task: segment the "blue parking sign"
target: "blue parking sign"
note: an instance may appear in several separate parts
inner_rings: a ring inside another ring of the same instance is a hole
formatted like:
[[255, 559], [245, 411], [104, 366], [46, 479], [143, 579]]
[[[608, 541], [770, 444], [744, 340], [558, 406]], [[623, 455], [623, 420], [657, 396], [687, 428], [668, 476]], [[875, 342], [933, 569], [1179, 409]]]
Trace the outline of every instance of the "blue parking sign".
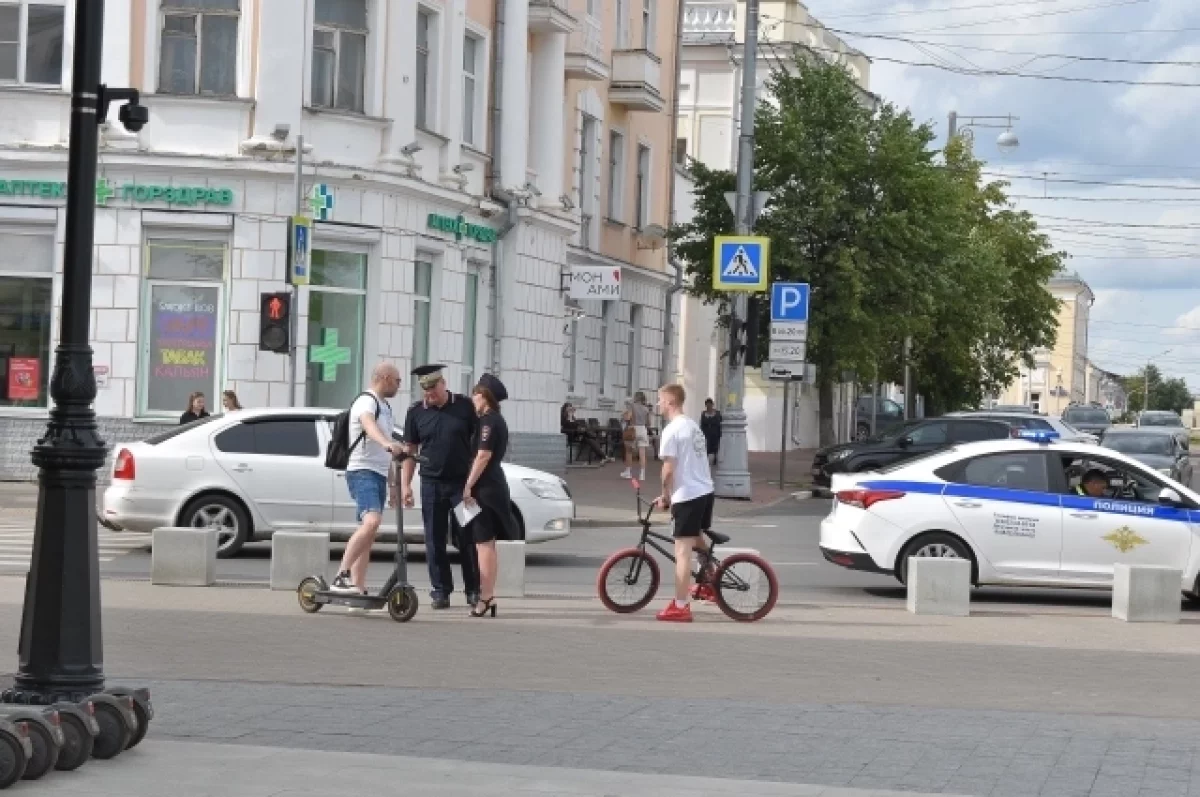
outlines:
[[809, 283], [774, 283], [771, 287], [771, 322], [807, 322], [809, 310]]

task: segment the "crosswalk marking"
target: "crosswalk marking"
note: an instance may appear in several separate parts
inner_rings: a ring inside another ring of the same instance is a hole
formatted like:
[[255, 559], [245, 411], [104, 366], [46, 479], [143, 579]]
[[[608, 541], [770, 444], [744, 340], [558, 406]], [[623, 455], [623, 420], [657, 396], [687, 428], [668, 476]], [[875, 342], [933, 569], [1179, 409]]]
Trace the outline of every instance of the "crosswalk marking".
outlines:
[[[0, 523], [0, 570], [18, 569], [25, 570], [29, 567], [33, 545], [33, 519], [25, 523], [9, 521]], [[151, 544], [151, 535], [122, 532], [116, 532], [100, 527], [98, 531], [98, 550], [100, 563], [111, 562], [120, 557], [134, 552], [149, 551]]]

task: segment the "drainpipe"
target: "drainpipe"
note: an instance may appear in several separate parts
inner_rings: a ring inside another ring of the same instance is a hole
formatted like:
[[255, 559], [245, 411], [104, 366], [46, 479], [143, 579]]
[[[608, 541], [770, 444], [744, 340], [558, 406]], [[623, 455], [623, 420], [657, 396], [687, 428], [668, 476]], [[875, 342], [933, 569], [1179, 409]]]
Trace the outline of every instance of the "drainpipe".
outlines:
[[506, 206], [505, 222], [497, 232], [497, 237], [492, 247], [491, 284], [491, 312], [489, 316], [488, 347], [488, 371], [499, 376], [501, 366], [501, 342], [503, 333], [502, 310], [503, 291], [502, 284], [503, 239], [517, 223], [517, 210], [515, 202], [500, 190], [502, 185], [499, 154], [501, 150], [502, 88], [501, 72], [504, 59], [505, 0], [496, 0], [489, 102], [491, 150], [491, 164], [489, 194]]
[[[668, 228], [675, 223], [676, 182], [674, 155], [680, 110], [679, 93], [681, 81], [683, 37], [685, 3], [676, 3], [677, 15], [675, 41], [675, 66], [673, 80], [671, 125], [667, 158], [669, 182], [668, 193]], [[672, 353], [678, 348], [675, 344], [677, 336], [671, 320], [674, 297], [683, 290], [682, 276], [683, 272], [682, 264], [674, 254], [675, 246], [668, 236], [667, 249], [667, 261], [674, 269], [674, 282], [666, 291], [664, 309], [662, 356], [659, 383], [664, 386], [671, 378]]]
[[488, 369], [493, 374], [500, 375], [501, 367], [501, 344], [503, 332], [502, 309], [503, 292], [502, 287], [502, 252], [503, 238], [518, 224], [518, 204], [510, 198], [502, 199], [506, 205], [505, 221], [498, 231], [496, 240], [492, 245], [491, 288], [492, 308], [489, 318], [489, 346]]

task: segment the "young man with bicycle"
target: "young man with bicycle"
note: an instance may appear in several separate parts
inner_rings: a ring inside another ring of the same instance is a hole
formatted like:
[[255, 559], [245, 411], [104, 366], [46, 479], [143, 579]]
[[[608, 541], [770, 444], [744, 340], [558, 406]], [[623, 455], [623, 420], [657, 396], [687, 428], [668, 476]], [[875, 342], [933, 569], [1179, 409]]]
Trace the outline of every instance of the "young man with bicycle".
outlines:
[[[694, 550], [706, 559], [711, 546], [703, 533], [711, 528], [715, 494], [707, 457], [707, 441], [698, 424], [682, 412], [686, 394], [681, 385], [669, 384], [658, 390], [659, 409], [668, 422], [660, 437], [660, 457], [662, 461], [662, 494], [653, 502], [656, 507], [671, 510], [675, 555], [675, 597], [657, 616], [657, 620], [671, 622], [692, 622], [689, 597], [712, 601], [714, 592], [708, 583], [692, 585], [691, 559]], [[701, 569], [706, 572], [709, 568], [702, 560]]]

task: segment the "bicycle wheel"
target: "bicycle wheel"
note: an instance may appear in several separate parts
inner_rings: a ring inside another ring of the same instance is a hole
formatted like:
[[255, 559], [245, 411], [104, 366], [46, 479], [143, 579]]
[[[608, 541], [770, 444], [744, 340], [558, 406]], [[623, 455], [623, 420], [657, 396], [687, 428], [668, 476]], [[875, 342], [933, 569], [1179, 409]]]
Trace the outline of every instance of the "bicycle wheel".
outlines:
[[751, 554], [734, 554], [723, 560], [717, 570], [712, 584], [718, 606], [726, 616], [737, 621], [748, 622], [760, 620], [772, 610], [778, 598], [778, 583], [776, 574], [768, 563], [759, 556]]
[[605, 607], [616, 613], [632, 613], [645, 607], [654, 598], [660, 582], [660, 573], [656, 561], [641, 548], [629, 548], [618, 551], [608, 558], [599, 571], [597, 582], [598, 594]]

